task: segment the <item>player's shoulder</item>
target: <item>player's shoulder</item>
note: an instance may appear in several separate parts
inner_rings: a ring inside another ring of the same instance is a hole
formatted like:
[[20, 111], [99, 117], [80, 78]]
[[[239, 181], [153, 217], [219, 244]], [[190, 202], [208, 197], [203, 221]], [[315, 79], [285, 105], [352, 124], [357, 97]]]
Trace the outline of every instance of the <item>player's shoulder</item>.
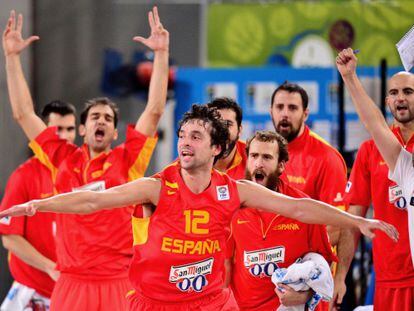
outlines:
[[278, 188], [280, 193], [287, 195], [291, 197], [298, 198], [309, 198], [309, 196], [300, 190], [293, 186], [287, 183], [280, 179], [279, 182]]
[[345, 162], [342, 156], [339, 151], [323, 138], [319, 135], [311, 130], [309, 130], [309, 135], [311, 142], [312, 146], [311, 147], [312, 151], [319, 156], [324, 158], [337, 159], [341, 161], [341, 162]]
[[362, 142], [358, 149], [359, 152], [363, 152], [363, 151], [367, 152], [377, 150], [376, 145], [373, 139], [369, 139]]
[[177, 182], [180, 175], [179, 173], [180, 163], [179, 165], [179, 160], [175, 160], [162, 169], [161, 171], [151, 176], [154, 178], [164, 180], [167, 182], [171, 183], [175, 183]]
[[246, 141], [238, 139], [240, 140], [237, 141], [237, 145], [239, 149], [241, 149], [245, 150], [246, 146]]
[[30, 158], [18, 166], [13, 173], [14, 174], [35, 174], [39, 173], [40, 169], [43, 168], [43, 164], [35, 157], [32, 157]]

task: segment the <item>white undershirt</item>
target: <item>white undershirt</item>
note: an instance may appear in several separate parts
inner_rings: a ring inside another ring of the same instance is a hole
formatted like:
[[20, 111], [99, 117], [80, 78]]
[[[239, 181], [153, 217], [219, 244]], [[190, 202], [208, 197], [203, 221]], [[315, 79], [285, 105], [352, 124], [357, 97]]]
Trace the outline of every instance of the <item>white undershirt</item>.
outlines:
[[408, 222], [409, 237], [411, 254], [412, 261], [414, 266], [414, 203], [414, 169], [412, 159], [412, 154], [403, 148], [402, 147], [395, 166], [394, 172], [389, 171], [389, 178], [397, 183], [402, 189], [403, 195], [407, 202]]

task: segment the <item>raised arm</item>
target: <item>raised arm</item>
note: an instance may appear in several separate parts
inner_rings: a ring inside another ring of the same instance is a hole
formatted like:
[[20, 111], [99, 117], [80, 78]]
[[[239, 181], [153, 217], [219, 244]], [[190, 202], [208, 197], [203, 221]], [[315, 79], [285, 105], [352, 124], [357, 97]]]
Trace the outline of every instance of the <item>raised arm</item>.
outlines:
[[169, 68], [168, 64], [169, 54], [169, 34], [167, 30], [163, 28], [159, 18], [157, 7], [154, 7], [152, 12], [148, 12], [148, 18], [151, 31], [150, 37], [146, 38], [138, 36], [134, 37], [134, 41], [141, 42], [154, 51], [154, 57], [153, 70], [150, 83], [147, 106], [137, 121], [135, 129], [140, 132], [148, 136], [154, 136], [156, 133], [159, 121], [165, 109], [167, 93]]
[[341, 51], [336, 59], [337, 67], [343, 79], [347, 89], [350, 94], [359, 116], [361, 120], [373, 138], [377, 147], [388, 166], [391, 171], [394, 171], [395, 165], [401, 150], [401, 146], [396, 138], [392, 133], [387, 124], [385, 119], [380, 111], [371, 98], [368, 96], [356, 74], [357, 59], [351, 48]]
[[111, 188], [101, 192], [87, 191], [80, 191], [61, 194], [53, 197], [41, 200], [34, 200], [24, 204], [16, 205], [0, 213], [0, 219], [4, 217], [10, 217], [27, 215], [30, 216], [34, 215], [37, 211], [46, 212], [80, 214], [90, 214], [105, 209], [109, 209], [137, 204], [150, 203], [156, 205], [158, 202], [159, 192], [161, 187], [160, 180], [153, 178], [141, 178], [134, 181]]
[[45, 124], [35, 113], [31, 96], [23, 71], [20, 58], [20, 53], [25, 49], [33, 42], [40, 38], [36, 36], [32, 36], [26, 39], [22, 38], [23, 15], [19, 14], [16, 21], [16, 15], [14, 11], [11, 11], [6, 27], [3, 33], [2, 41], [5, 58], [8, 91], [14, 119], [19, 123], [29, 140], [32, 140], [46, 128]]
[[383, 231], [391, 238], [395, 241], [398, 239], [398, 233], [395, 228], [391, 225], [382, 221], [366, 219], [346, 213], [320, 201], [304, 198], [298, 199], [292, 198], [265, 188], [255, 183], [244, 180], [237, 181], [239, 195], [241, 202], [241, 206], [252, 207], [265, 211], [283, 215], [283, 216], [295, 219], [305, 223], [330, 225], [348, 228], [357, 228], [365, 235], [371, 238], [375, 237], [373, 230], [379, 229]]

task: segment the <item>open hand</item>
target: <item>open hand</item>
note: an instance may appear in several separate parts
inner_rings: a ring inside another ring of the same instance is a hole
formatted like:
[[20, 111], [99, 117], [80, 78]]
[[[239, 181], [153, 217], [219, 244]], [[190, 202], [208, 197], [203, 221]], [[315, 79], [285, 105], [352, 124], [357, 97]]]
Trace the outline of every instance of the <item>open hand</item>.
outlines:
[[26, 39], [23, 39], [22, 35], [23, 19], [23, 15], [19, 14], [16, 22], [16, 14], [13, 9], [10, 14], [5, 30], [4, 29], [2, 40], [5, 56], [15, 55], [19, 55], [22, 51], [34, 41], [39, 40], [39, 36], [32, 36]]
[[341, 304], [343, 300], [343, 298], [346, 293], [346, 285], [344, 281], [345, 280], [340, 279], [335, 276], [334, 281], [334, 290], [333, 297], [329, 304], [329, 310], [338, 310], [338, 308]]
[[167, 30], [163, 28], [163, 26], [160, 21], [157, 7], [154, 7], [153, 10], [148, 13], [148, 17], [149, 23], [151, 29], [151, 33], [150, 37], [146, 38], [139, 36], [134, 37], [133, 40], [137, 42], [141, 42], [142, 43], [154, 51], [160, 51], [165, 50], [166, 52], [169, 48], [169, 34]]
[[380, 220], [370, 219], [361, 218], [359, 226], [358, 225], [360, 232], [370, 238], [374, 238], [375, 236], [374, 230], [380, 230], [387, 234], [390, 238], [396, 242], [398, 241], [399, 235], [399, 234], [396, 228], [392, 225]]

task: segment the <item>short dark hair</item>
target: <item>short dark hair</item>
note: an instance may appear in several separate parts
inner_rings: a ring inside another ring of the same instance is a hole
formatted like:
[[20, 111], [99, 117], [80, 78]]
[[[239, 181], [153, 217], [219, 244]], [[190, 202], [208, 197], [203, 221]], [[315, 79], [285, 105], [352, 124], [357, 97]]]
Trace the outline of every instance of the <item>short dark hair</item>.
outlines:
[[119, 115], [119, 109], [117, 105], [108, 98], [106, 97], [100, 97], [96, 98], [93, 98], [89, 100], [85, 103], [83, 111], [81, 112], [80, 119], [80, 123], [81, 125], [85, 125], [88, 114], [90, 109], [93, 107], [100, 105], [109, 106], [114, 113], [114, 124], [115, 128], [117, 127]]
[[45, 123], [49, 123], [49, 117], [51, 113], [55, 113], [60, 115], [62, 116], [71, 115], [71, 114], [75, 116], [76, 118], [76, 109], [73, 104], [59, 100], [53, 100], [44, 106], [41, 112], [42, 119], [43, 119]]
[[243, 116], [242, 109], [233, 99], [226, 97], [219, 97], [214, 99], [209, 103], [206, 105], [210, 108], [215, 108], [219, 110], [224, 109], [228, 109], [234, 111], [236, 115], [236, 120], [238, 127], [240, 127], [242, 123]]
[[301, 97], [302, 101], [302, 105], [304, 110], [307, 109], [309, 100], [307, 92], [299, 85], [294, 83], [291, 83], [287, 81], [286, 81], [278, 87], [273, 93], [271, 99], [271, 107], [273, 107], [273, 105], [274, 99], [278, 91], [286, 91], [290, 93], [299, 93]]
[[205, 124], [210, 124], [211, 126], [210, 134], [211, 140], [211, 146], [216, 145], [221, 147], [221, 153], [214, 158], [214, 163], [224, 155], [226, 151], [229, 141], [229, 131], [226, 122], [224, 122], [216, 108], [211, 108], [206, 105], [199, 105], [193, 104], [191, 110], [185, 113], [182, 119], [179, 123], [177, 134], [178, 135], [183, 125], [187, 123], [192, 120], [201, 120]]
[[283, 161], [286, 162], [289, 160], [288, 148], [287, 147], [288, 143], [286, 139], [281, 135], [278, 133], [271, 131], [257, 131], [253, 136], [246, 141], [246, 150], [247, 156], [249, 153], [249, 149], [252, 142], [255, 139], [261, 142], [277, 142], [279, 149], [278, 161], [279, 163]]

